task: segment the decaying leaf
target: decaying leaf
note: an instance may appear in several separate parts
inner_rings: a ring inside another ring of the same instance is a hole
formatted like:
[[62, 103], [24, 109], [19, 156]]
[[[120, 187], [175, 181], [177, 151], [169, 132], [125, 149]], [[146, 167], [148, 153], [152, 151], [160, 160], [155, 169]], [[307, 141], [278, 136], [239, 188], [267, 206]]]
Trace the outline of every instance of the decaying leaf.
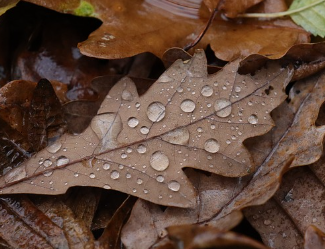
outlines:
[[134, 83], [126, 77], [112, 88], [90, 125], [83, 133], [77, 136], [66, 135], [15, 170], [8, 173], [1, 179], [1, 193], [27, 193], [58, 194], [66, 191], [68, 187], [79, 185], [96, 186], [108, 189], [114, 189], [164, 205], [186, 207], [195, 205], [195, 192], [182, 170], [185, 166], [195, 168], [226, 176], [243, 176], [253, 171], [254, 167], [247, 149], [241, 144], [246, 138], [263, 134], [272, 128], [273, 122], [269, 114], [285, 97], [282, 86], [291, 80], [292, 71], [273, 63], [258, 71], [253, 76], [236, 74], [239, 60], [232, 62], [214, 75], [207, 75], [205, 54], [201, 51], [196, 54], [190, 62], [178, 61], [164, 73], [150, 89], [139, 99]]

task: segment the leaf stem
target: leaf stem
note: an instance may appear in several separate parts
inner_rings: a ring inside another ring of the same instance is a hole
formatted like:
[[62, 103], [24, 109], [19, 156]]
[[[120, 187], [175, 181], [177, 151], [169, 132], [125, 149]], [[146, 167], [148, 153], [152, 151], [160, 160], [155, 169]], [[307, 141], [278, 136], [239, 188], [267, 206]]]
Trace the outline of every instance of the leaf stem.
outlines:
[[305, 10], [314, 6], [322, 3], [325, 2], [325, 0], [320, 0], [311, 4], [297, 9], [274, 13], [246, 13], [238, 15], [238, 17], [249, 18], [276, 18], [294, 14]]

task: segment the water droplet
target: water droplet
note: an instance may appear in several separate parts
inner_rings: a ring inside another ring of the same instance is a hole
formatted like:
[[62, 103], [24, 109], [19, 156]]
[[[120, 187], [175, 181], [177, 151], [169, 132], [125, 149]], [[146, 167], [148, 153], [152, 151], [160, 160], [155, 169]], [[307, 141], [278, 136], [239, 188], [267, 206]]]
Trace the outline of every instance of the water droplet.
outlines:
[[152, 168], [158, 171], [162, 171], [166, 170], [169, 165], [169, 160], [167, 156], [162, 152], [160, 151], [155, 151], [151, 156], [150, 160], [150, 164]]
[[110, 164], [106, 163], [103, 165], [103, 169], [106, 170], [110, 169]]
[[136, 102], [135, 105], [136, 108], [139, 108], [141, 104], [138, 102]]
[[74, 177], [78, 177], [79, 175], [76, 171], [74, 174]]
[[46, 159], [43, 163], [44, 167], [48, 167], [52, 165], [52, 161], [48, 159]]
[[135, 188], [131, 191], [134, 193], [138, 192], [137, 191]]
[[111, 172], [111, 173], [110, 177], [115, 180], [116, 179], [118, 179], [120, 175], [118, 171], [114, 170]]
[[96, 177], [94, 173], [92, 173], [88, 176], [92, 179], [94, 179]]
[[140, 178], [137, 179], [137, 184], [141, 185], [143, 182], [144, 181]]
[[129, 173], [127, 173], [126, 176], [127, 179], [130, 179], [131, 178], [131, 174]]
[[222, 117], [226, 117], [230, 115], [232, 110], [231, 103], [229, 100], [225, 99], [219, 99], [215, 102], [214, 106], [216, 113], [217, 116]]
[[145, 153], [147, 149], [145, 145], [141, 144], [137, 147], [137, 152], [141, 154]]
[[184, 91], [185, 90], [181, 87], [179, 87], [175, 90], [180, 93]]
[[197, 130], [197, 132], [202, 133], [203, 131], [202, 127], [198, 127]]
[[140, 128], [140, 132], [145, 135], [149, 133], [149, 128], [145, 126], [144, 126]]
[[269, 225], [273, 222], [270, 220], [264, 220], [263, 224], [265, 225]]
[[105, 189], [110, 189], [112, 188], [108, 185], [106, 184], [102, 187]]
[[188, 129], [186, 128], [182, 128], [174, 130], [170, 132], [169, 132], [161, 137], [162, 139], [163, 140], [172, 144], [182, 145], [186, 145], [188, 143], [190, 135]]
[[210, 125], [212, 126], [210, 126], [212, 130], [213, 130], [217, 127], [213, 124]]
[[213, 90], [212, 87], [208, 86], [210, 85], [206, 85], [204, 86], [203, 86], [201, 90], [201, 94], [205, 97], [209, 97], [213, 94]]
[[48, 177], [52, 175], [53, 173], [53, 171], [46, 171], [42, 174], [46, 177]]
[[191, 100], [187, 99], [183, 101], [182, 102], [180, 107], [182, 111], [189, 113], [194, 111], [195, 107], [196, 107], [194, 102]]
[[180, 184], [176, 181], [172, 181], [168, 183], [168, 188], [171, 190], [176, 192], [179, 191], [180, 187]]
[[312, 221], [313, 223], [317, 222], [317, 218], [313, 218]]
[[123, 159], [127, 158], [127, 154], [123, 153], [121, 155], [122, 160]]
[[236, 94], [237, 93], [241, 92], [241, 87], [240, 86], [236, 86], [235, 89]]
[[253, 114], [254, 115], [249, 116], [248, 118], [248, 122], [251, 124], [257, 124], [258, 122], [258, 117], [257, 116]]
[[122, 95], [123, 96], [121, 96], [123, 100], [128, 101], [132, 101], [133, 100], [133, 96], [131, 92], [127, 90], [123, 90]]
[[214, 153], [218, 152], [220, 148], [220, 145], [217, 140], [213, 139], [209, 139], [205, 141], [204, 148], [207, 152]]
[[147, 194], [149, 191], [146, 189], [143, 190], [144, 194]]
[[228, 140], [226, 140], [226, 144], [229, 144], [227, 145], [231, 144], [231, 142], [228, 138]]
[[132, 153], [133, 149], [132, 151], [132, 148], [128, 147], [126, 151], [128, 153]]
[[56, 164], [57, 166], [61, 166], [66, 164], [69, 163], [70, 160], [66, 157], [65, 156], [61, 156], [57, 159]]
[[157, 181], [160, 182], [164, 182], [164, 177], [162, 175], [158, 175], [156, 178]]
[[172, 78], [164, 74], [160, 76], [157, 81], [160, 82], [165, 83], [169, 82], [173, 80]]
[[47, 151], [51, 153], [55, 153], [59, 151], [62, 145], [60, 142], [57, 142], [53, 144], [47, 147], [46, 146]]
[[165, 116], [165, 107], [162, 103], [158, 102], [154, 102], [150, 104], [147, 109], [147, 115], [150, 121], [151, 120], [153, 122], [158, 122], [162, 120]]
[[138, 119], [134, 117], [130, 117], [128, 120], [128, 126], [132, 128], [134, 128], [139, 124], [139, 120]]

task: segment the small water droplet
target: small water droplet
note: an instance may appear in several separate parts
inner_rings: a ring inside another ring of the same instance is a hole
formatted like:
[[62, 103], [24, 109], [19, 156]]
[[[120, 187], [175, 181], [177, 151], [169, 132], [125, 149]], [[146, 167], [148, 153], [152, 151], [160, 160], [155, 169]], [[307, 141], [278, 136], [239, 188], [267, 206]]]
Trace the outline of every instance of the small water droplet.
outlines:
[[180, 186], [179, 182], [175, 181], [172, 181], [168, 183], [168, 188], [171, 190], [176, 192], [179, 191], [180, 187]]
[[78, 177], [79, 175], [76, 171], [74, 174], [74, 177]]
[[214, 105], [215, 112], [216, 110], [216, 115], [220, 117], [226, 117], [230, 115], [232, 110], [231, 102], [229, 100], [225, 99], [217, 99]]
[[126, 151], [126, 152], [130, 154], [130, 152], [131, 154], [133, 150], [132, 149], [132, 148], [128, 147]]
[[220, 145], [217, 140], [213, 139], [209, 139], [205, 141], [204, 148], [207, 152], [214, 153], [218, 152], [220, 148]]
[[237, 93], [241, 92], [241, 87], [240, 86], [236, 86], [235, 89], [236, 94]]
[[140, 128], [140, 132], [145, 135], [149, 133], [149, 128], [145, 126], [144, 126]]
[[196, 107], [194, 102], [191, 100], [187, 99], [183, 101], [182, 102], [180, 107], [182, 111], [189, 113], [194, 111], [195, 107]]
[[202, 133], [203, 131], [202, 127], [198, 127], [197, 130], [197, 132]]
[[162, 175], [158, 175], [156, 178], [157, 181], [160, 182], [164, 182], [164, 177]]
[[43, 172], [43, 175], [46, 177], [48, 177], [52, 175], [53, 173], [53, 171], [47, 171]]
[[171, 82], [173, 79], [170, 77], [164, 74], [160, 76], [157, 81], [160, 82], [164, 83]]
[[150, 121], [151, 120], [153, 122], [158, 122], [162, 120], [165, 116], [165, 107], [162, 103], [158, 102], [154, 102], [150, 104], [147, 109], [147, 115]]
[[248, 118], [248, 122], [251, 124], [257, 124], [258, 122], [258, 117], [257, 116], [253, 114], [254, 115], [250, 115]]
[[266, 219], [268, 220], [264, 220], [263, 224], [266, 225], [270, 225], [272, 222], [273, 221]]
[[110, 169], [110, 164], [106, 163], [103, 165], [103, 169], [106, 170]]
[[88, 176], [92, 179], [94, 179], [96, 177], [94, 173], [92, 173]]
[[52, 161], [48, 159], [46, 159], [43, 163], [44, 167], [48, 167], [52, 165]]
[[210, 126], [212, 130], [213, 130], [217, 127], [213, 124], [210, 125], [212, 126]]
[[184, 91], [185, 90], [181, 87], [179, 87], [175, 90], [180, 93]]
[[47, 151], [51, 153], [55, 153], [59, 151], [62, 145], [60, 142], [55, 142], [57, 143], [54, 143], [51, 145], [47, 147], [46, 148]]
[[135, 188], [131, 191], [134, 193], [138, 192], [137, 191]]
[[131, 178], [131, 174], [129, 173], [127, 173], [126, 176], [127, 179], [130, 179]]
[[317, 218], [313, 218], [312, 221], [313, 223], [317, 222]]
[[106, 184], [102, 187], [105, 189], [110, 189], [112, 188], [108, 185]]
[[228, 140], [226, 140], [226, 144], [229, 144], [227, 145], [231, 144], [231, 142], [228, 138]]
[[56, 164], [57, 166], [61, 166], [66, 164], [69, 163], [70, 160], [66, 157], [65, 156], [61, 156], [57, 159]]
[[206, 85], [204, 86], [203, 86], [201, 90], [201, 94], [205, 97], [209, 97], [213, 94], [213, 90], [212, 87], [208, 86], [210, 85]]
[[131, 92], [127, 90], [123, 90], [122, 95], [123, 96], [121, 96], [123, 100], [128, 101], [132, 101], [133, 100], [133, 96]]
[[141, 104], [138, 102], [136, 102], [135, 105], [136, 108], [139, 108]]
[[114, 170], [111, 172], [111, 173], [110, 177], [115, 180], [116, 179], [118, 179], [120, 175], [118, 171]]
[[162, 152], [160, 151], [155, 151], [151, 156], [150, 160], [150, 164], [152, 168], [158, 171], [163, 171], [167, 169], [169, 165], [169, 160], [167, 156]]
[[146, 189], [143, 190], [144, 194], [147, 194], [149, 191]]
[[147, 149], [145, 145], [144, 144], [140, 144], [137, 148], [137, 152], [141, 154], [145, 153]]
[[170, 132], [169, 132], [161, 137], [162, 139], [163, 140], [172, 144], [182, 145], [186, 145], [188, 143], [190, 136], [189, 132], [187, 128], [182, 128], [174, 130]]
[[127, 154], [123, 153], [121, 155], [122, 160], [123, 159], [127, 158]]
[[137, 179], [137, 184], [141, 185], [143, 182], [144, 181], [140, 178]]
[[128, 120], [128, 126], [132, 128], [134, 128], [139, 124], [139, 120], [138, 119], [134, 117], [130, 117]]

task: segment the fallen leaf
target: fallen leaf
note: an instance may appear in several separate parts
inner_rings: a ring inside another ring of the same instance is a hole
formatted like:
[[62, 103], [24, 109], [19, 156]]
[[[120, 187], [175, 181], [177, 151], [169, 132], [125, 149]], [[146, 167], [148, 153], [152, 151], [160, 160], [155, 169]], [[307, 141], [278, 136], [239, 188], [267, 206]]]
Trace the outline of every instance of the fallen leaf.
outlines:
[[325, 236], [324, 232], [323, 232], [316, 227], [314, 226], [310, 226], [307, 230], [305, 234], [305, 240], [304, 249], [321, 249], [325, 248]]
[[[49, 194], [64, 193], [70, 186], [83, 185], [115, 189], [157, 203], [172, 206], [188, 207], [195, 205], [195, 192], [182, 170], [183, 167], [191, 167], [226, 176], [241, 176], [246, 175], [254, 170], [249, 153], [242, 144], [246, 138], [263, 134], [272, 128], [273, 124], [269, 114], [285, 97], [282, 88], [284, 83], [290, 81], [292, 70], [271, 64], [252, 75], [241, 75], [236, 73], [239, 61], [232, 62], [214, 75], [207, 75], [205, 54], [201, 51], [189, 62], [178, 61], [162, 75], [146, 94], [139, 98], [133, 82], [125, 78], [112, 88], [90, 126], [81, 134], [77, 136], [65, 135], [52, 145], [43, 150], [24, 164], [15, 172], [9, 172], [1, 180], [2, 193], [23, 192]], [[222, 128], [222, 133], [214, 132]], [[259, 109], [253, 108], [258, 105]]]

